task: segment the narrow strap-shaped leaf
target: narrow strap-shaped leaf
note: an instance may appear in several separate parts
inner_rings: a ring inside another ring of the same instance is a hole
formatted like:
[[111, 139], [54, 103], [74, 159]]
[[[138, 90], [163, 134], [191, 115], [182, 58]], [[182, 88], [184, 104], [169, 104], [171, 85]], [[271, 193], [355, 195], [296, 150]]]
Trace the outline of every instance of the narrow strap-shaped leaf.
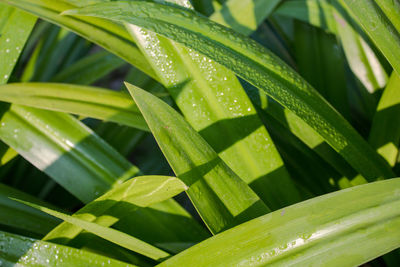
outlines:
[[142, 1], [132, 2], [115, 2], [91, 6], [77, 10], [71, 10], [68, 14], [90, 15], [109, 18], [114, 20], [132, 23], [150, 29], [182, 43], [202, 53], [234, 71], [240, 76], [260, 89], [300, 117], [312, 127], [359, 172], [369, 180], [373, 180], [380, 177], [390, 177], [394, 176], [389, 166], [367, 143], [338, 112], [331, 107], [321, 96], [292, 69], [262, 46], [251, 40], [203, 17], [196, 14], [195, 12], [161, 4]]
[[[39, 205], [15, 199], [20, 202], [54, 216], [101, 237], [116, 244], [156, 260], [159, 260], [168, 256], [169, 254], [136, 238], [108, 227], [120, 219], [108, 214], [102, 218], [99, 216], [119, 203], [124, 205], [123, 212], [126, 215], [134, 209], [138, 207], [146, 207], [161, 201], [167, 200], [188, 188], [178, 179], [173, 177], [151, 176], [144, 176], [135, 178], [118, 186], [103, 196], [87, 205], [76, 215], [70, 216]], [[125, 203], [132, 204], [129, 208]], [[49, 235], [45, 238], [49, 241]], [[95, 214], [100, 214], [97, 218]]]
[[160, 147], [175, 173], [190, 188], [186, 192], [204, 221], [213, 234], [243, 222], [269, 212], [269, 210], [265, 205], [249, 187], [220, 159], [216, 153], [192, 127], [171, 107], [153, 95], [131, 85], [126, 84], [129, 91], [137, 104]]
[[321, 30], [301, 22], [295, 22], [295, 36], [294, 45], [296, 52], [297, 66], [301, 75], [315, 88], [346, 118], [350, 118], [350, 111], [348, 101], [345, 72], [345, 66], [342, 54], [337, 45], [336, 39], [332, 36], [327, 34]]
[[392, 66], [400, 76], [400, 32], [398, 32], [389, 19], [382, 11], [374, 0], [352, 1], [338, 0], [345, 6], [347, 6], [351, 13], [354, 14], [359, 23], [361, 24], [364, 29], [384, 55]]
[[[268, 133], [257, 116], [254, 108], [238, 80], [231, 71], [204, 56], [166, 38], [132, 25], [127, 25], [129, 30], [163, 84], [168, 90], [185, 117], [195, 130], [199, 132], [203, 137], [235, 173], [251, 187], [270, 208], [275, 209], [300, 201], [298, 193]], [[186, 1], [174, 1], [184, 6], [191, 7]], [[154, 53], [154, 49], [158, 49], [158, 53]]]
[[3, 266], [41, 266], [45, 267], [62, 266], [70, 266], [83, 267], [87, 266], [100, 267], [106, 266], [121, 267], [133, 267], [133, 265], [100, 255], [84, 250], [80, 250], [56, 244], [33, 239], [1, 231], [0, 232], [0, 242], [2, 242], [2, 246], [0, 246], [0, 260]]
[[376, 4], [377, 3], [384, 13], [388, 18], [395, 28], [396, 28], [397, 32], [400, 32], [400, 1], [398, 0], [375, 0]]
[[284, 2], [279, 7], [275, 13], [298, 19], [324, 29], [329, 28], [329, 32], [335, 33], [341, 41], [346, 57], [353, 72], [366, 88], [371, 93], [384, 87], [387, 81], [387, 76], [377, 57], [369, 44], [362, 35], [353, 28], [345, 18], [346, 14], [342, 14], [343, 10], [340, 3], [334, 2], [332, 5], [325, 1], [315, 0], [294, 0]]
[[12, 197], [25, 200], [30, 202], [48, 206], [48, 204], [34, 197], [16, 189], [2, 184], [0, 184], [0, 224], [16, 228], [31, 233], [33, 233], [39, 236], [43, 236], [60, 223], [60, 221], [37, 211], [37, 210], [29, 208], [25, 206], [10, 200], [9, 197]]
[[388, 80], [388, 77], [378, 58], [368, 42], [367, 43], [366, 37], [359, 33], [345, 18], [346, 18], [345, 14], [342, 14], [343, 10], [342, 4], [335, 2], [330, 11], [335, 19], [337, 27], [337, 33], [349, 64], [352, 71], [365, 87], [368, 91], [371, 94], [383, 88], [386, 84]]
[[105, 20], [89, 18], [76, 18], [61, 16], [60, 17], [59, 12], [76, 7], [64, 1], [42, 0], [16, 0], [18, 1], [0, 0], [3, 2], [19, 8], [36, 15], [43, 19], [44, 19], [68, 29], [99, 45], [120, 57], [155, 79], [155, 76], [153, 71], [148, 64], [146, 60], [136, 46], [131, 40], [127, 32], [123, 28], [116, 24], [108, 22]]
[[[36, 17], [24, 12], [8, 6], [0, 2], [0, 56], [1, 60], [0, 69], [0, 85], [6, 83], [9, 79], [21, 52], [35, 24], [37, 19]], [[1, 165], [6, 163], [17, 155], [16, 151], [11, 148], [6, 148], [3, 142], [2, 145], [2, 149], [4, 149]]]
[[85, 85], [89, 85], [96, 81], [107, 74], [121, 66], [125, 63], [123, 60], [105, 51], [102, 51], [88, 56], [76, 62], [72, 65], [64, 69], [51, 78], [51, 82], [59, 82]]
[[[106, 227], [109, 227], [128, 217], [133, 217], [135, 222], [133, 228], [137, 227], [140, 222], [137, 217], [144, 214], [139, 212], [134, 216], [136, 210], [151, 206], [153, 210], [156, 203], [161, 203], [160, 209], [164, 206], [164, 209], [173, 207], [173, 202], [164, 202], [175, 195], [188, 188], [177, 178], [161, 176], [144, 176], [134, 178], [122, 184], [117, 186], [92, 202], [86, 205], [72, 216], [86, 221], [93, 222]], [[67, 244], [69, 240], [76, 238], [83, 230], [79, 225], [72, 225], [68, 223], [62, 223], [45, 237], [44, 240], [55, 241], [62, 239], [68, 239], [62, 244]], [[193, 242], [206, 237], [205, 231], [201, 231], [200, 227], [196, 228], [189, 225], [185, 225], [186, 229], [181, 229], [182, 234], [188, 230], [193, 237], [192, 239], [181, 236], [182, 239], [188, 242]], [[175, 216], [180, 216], [184, 217], [185, 213], [179, 213], [177, 208], [174, 212]], [[165, 241], [159, 235], [158, 240], [163, 243]], [[158, 231], [158, 229], [148, 229], [148, 231]], [[178, 219], [175, 223], [179, 223]], [[164, 226], [169, 227], [169, 225]]]
[[390, 251], [400, 246], [400, 234], [398, 230], [400, 226], [400, 198], [398, 192], [400, 184], [400, 179], [397, 178], [350, 188], [305, 201], [260, 217], [217, 235], [163, 262], [158, 266], [265, 266], [358, 266]]
[[[139, 171], [88, 128], [68, 114], [59, 113], [14, 105], [1, 116], [0, 138], [35, 166], [49, 175], [71, 193], [84, 202], [88, 202], [109, 189], [115, 183], [123, 181], [137, 174]], [[76, 186], [76, 180], [79, 176], [79, 186]]]
[[213, 13], [210, 17], [210, 19], [216, 22], [221, 24], [232, 28], [236, 31], [246, 35], [249, 35], [256, 30], [259, 25], [263, 21], [271, 14], [274, 9], [282, 0], [227, 0], [219, 10]]
[[317, 0], [292, 0], [290, 1], [283, 1], [277, 8], [274, 12], [274, 14], [291, 17], [309, 23], [314, 26], [319, 27], [330, 33], [336, 33], [336, 24], [329, 9], [331, 8], [331, 4], [329, 2]]
[[148, 128], [140, 112], [128, 94], [99, 88], [79, 85], [48, 83], [14, 83], [0, 86], [0, 100], [2, 101], [34, 107], [38, 108], [71, 113], [119, 123], [136, 128], [148, 131]]
[[1, 60], [0, 69], [0, 84], [6, 83], [8, 80], [18, 58], [36, 22], [37, 17], [31, 15], [24, 12], [8, 6], [0, 2], [0, 56]]
[[382, 155], [393, 167], [396, 163], [399, 151], [398, 149], [400, 140], [400, 76], [395, 72], [393, 72], [387, 86], [384, 91], [377, 108], [372, 124], [369, 139], [371, 146], [377, 149], [378, 153]]

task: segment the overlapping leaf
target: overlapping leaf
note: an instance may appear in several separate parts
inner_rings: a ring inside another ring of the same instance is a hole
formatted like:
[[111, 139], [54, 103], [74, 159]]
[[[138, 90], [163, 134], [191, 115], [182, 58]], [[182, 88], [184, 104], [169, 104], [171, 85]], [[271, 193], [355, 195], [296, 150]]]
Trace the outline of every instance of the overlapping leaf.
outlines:
[[226, 28], [202, 17], [191, 11], [176, 7], [140, 1], [132, 2], [116, 2], [96, 5], [68, 12], [69, 14], [90, 15], [109, 18], [114, 20], [132, 23], [150, 29], [182, 43], [200, 52], [233, 70], [240, 76], [262, 90], [284, 106], [295, 113], [312, 127], [359, 172], [368, 179], [372, 180], [381, 177], [390, 177], [394, 176], [388, 165], [359, 135], [346, 120], [337, 113], [321, 96], [294, 71], [266, 49], [253, 41]]
[[372, 183], [340, 191], [302, 202], [257, 218], [211, 238], [163, 262], [158, 266], [225, 266], [229, 265], [250, 266], [306, 266], [310, 265], [327, 266], [358, 266], [372, 259], [390, 251], [400, 246], [400, 233], [398, 229], [400, 225], [400, 201], [398, 190], [400, 183], [400, 178], [385, 181]]

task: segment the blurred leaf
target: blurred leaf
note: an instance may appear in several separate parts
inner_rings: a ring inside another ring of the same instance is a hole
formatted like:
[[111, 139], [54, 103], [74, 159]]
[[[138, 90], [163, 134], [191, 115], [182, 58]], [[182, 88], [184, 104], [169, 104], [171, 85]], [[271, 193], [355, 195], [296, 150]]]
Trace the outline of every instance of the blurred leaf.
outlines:
[[100, 88], [85, 86], [68, 84], [46, 83], [15, 83], [0, 86], [0, 100], [32, 107], [76, 114], [83, 116], [87, 116], [107, 121], [111, 121], [147, 131], [149, 130], [140, 112], [128, 94], [116, 92]]
[[27, 207], [9, 199], [9, 197], [17, 198], [44, 206], [48, 206], [48, 204], [36, 198], [11, 187], [1, 184], [0, 185], [0, 224], [23, 230], [29, 233], [33, 233], [40, 237], [47, 233], [61, 222], [34, 209]]
[[369, 142], [389, 163], [393, 167], [396, 163], [399, 152], [398, 148], [400, 141], [400, 76], [395, 72], [393, 72], [387, 86], [384, 91], [377, 108], [372, 124], [369, 138]]
[[347, 7], [356, 18], [361, 25], [392, 66], [396, 72], [400, 75], [400, 32], [398, 32], [389, 19], [382, 11], [374, 0], [352, 1], [347, 1], [339, 0], [342, 5]]
[[282, 0], [227, 0], [219, 10], [213, 13], [210, 17], [210, 19], [218, 23], [232, 28], [236, 31], [246, 35], [249, 35], [256, 30], [259, 25], [263, 21], [271, 14], [274, 9]]
[[280, 4], [274, 12], [274, 14], [291, 17], [309, 23], [314, 26], [319, 27], [330, 33], [336, 33], [336, 24], [334, 20], [330, 11], [331, 5], [329, 1], [323, 0], [293, 0], [289, 1], [283, 1], [281, 5]]
[[120, 57], [152, 77], [156, 77], [153, 71], [150, 67], [140, 51], [132, 41], [125, 29], [118, 25], [102, 19], [92, 18], [75, 18], [58, 15], [63, 11], [76, 7], [73, 5], [68, 3], [69, 1], [35, 0], [18, 0], [14, 1], [2, 0], [1, 1], [13, 6], [17, 7], [51, 22], [66, 28], [101, 46]]
[[400, 179], [389, 180], [367, 184], [332, 193], [293, 205], [252, 220], [211, 238], [163, 262], [158, 266], [228, 266], [232, 265], [259, 266], [263, 265], [274, 266], [358, 266], [371, 260], [400, 246], [400, 210], [398, 209], [400, 202], [398, 191], [400, 184]]
[[395, 28], [396, 28], [397, 32], [400, 32], [400, 2], [397, 0], [377, 0], [374, 2], [376, 2], [388, 18]]
[[122, 66], [125, 62], [121, 59], [105, 51], [92, 54], [76, 62], [72, 65], [64, 69], [51, 78], [51, 82], [60, 82], [74, 84], [89, 85], [106, 75], [112, 71]]

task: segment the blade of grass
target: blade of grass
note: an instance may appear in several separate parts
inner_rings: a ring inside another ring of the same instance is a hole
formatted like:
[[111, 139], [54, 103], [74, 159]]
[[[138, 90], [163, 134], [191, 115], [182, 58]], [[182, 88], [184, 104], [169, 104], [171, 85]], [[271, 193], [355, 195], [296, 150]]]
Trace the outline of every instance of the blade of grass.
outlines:
[[338, 112], [331, 107], [322, 97], [293, 70], [270, 52], [253, 41], [205, 18], [192, 11], [173, 6], [140, 1], [132, 2], [115, 2], [96, 5], [76, 10], [71, 10], [63, 14], [92, 15], [135, 24], [142, 27], [147, 28], [180, 42], [202, 53], [234, 71], [240, 76], [260, 89], [300, 117], [313, 128], [358, 171], [366, 178], [371, 181], [380, 177], [390, 178], [394, 176], [389, 166], [380, 155], [378, 155]]

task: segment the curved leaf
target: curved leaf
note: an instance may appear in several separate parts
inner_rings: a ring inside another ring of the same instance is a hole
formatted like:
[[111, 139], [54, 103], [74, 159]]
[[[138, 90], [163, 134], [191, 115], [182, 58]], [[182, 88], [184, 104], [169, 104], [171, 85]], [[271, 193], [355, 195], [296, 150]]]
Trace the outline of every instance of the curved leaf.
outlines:
[[59, 82], [76, 84], [87, 85], [91, 84], [104, 76], [114, 70], [120, 67], [126, 63], [123, 60], [105, 51], [102, 51], [88, 56], [78, 61], [64, 69], [51, 78], [51, 82]]
[[125, 84], [140, 109], [165, 157], [176, 174], [189, 188], [186, 192], [204, 221], [212, 233], [217, 233], [242, 222], [269, 212], [269, 209], [247, 185], [220, 159], [216, 153], [186, 121], [171, 107], [153, 95], [131, 85]]
[[[126, 25], [132, 35], [157, 74], [161, 83], [165, 86], [186, 119], [192, 126], [218, 154], [221, 159], [244, 181], [252, 188], [255, 192], [270, 208], [274, 210], [300, 201], [299, 193], [294, 185], [272, 140], [257, 115], [255, 109], [234, 73], [203, 55], [185, 47], [166, 38], [132, 25]], [[191, 6], [185, 1], [174, 1], [186, 7]]]
[[9, 197], [11, 197], [25, 200], [30, 202], [48, 206], [48, 204], [36, 198], [14, 188], [1, 184], [0, 185], [0, 224], [5, 225], [26, 231], [40, 236], [44, 235], [59, 224], [60, 221], [37, 211], [37, 210], [30, 208], [10, 200]]
[[109, 90], [93, 87], [77, 85], [50, 83], [14, 83], [0, 86], [0, 100], [7, 102], [24, 105], [32, 107], [76, 114], [114, 122], [140, 129], [148, 131], [147, 125], [132, 99], [125, 93], [121, 93]]
[[250, 39], [236, 33], [199, 15], [192, 11], [177, 7], [142, 1], [132, 2], [115, 2], [96, 5], [66, 12], [66, 14], [92, 15], [130, 23], [152, 30], [182, 43], [202, 53], [234, 71], [240, 76], [260, 89], [300, 117], [312, 127], [359, 172], [370, 181], [380, 177], [390, 178], [394, 176], [389, 166], [366, 142], [339, 113], [335, 110], [308, 84], [292, 69], [266, 49]]
[[369, 139], [369, 143], [388, 161], [391, 166], [395, 165], [398, 157], [399, 151], [398, 149], [400, 141], [400, 76], [395, 72], [393, 72], [388, 84], [383, 93], [379, 102], [371, 127]]
[[358, 266], [400, 246], [400, 231], [398, 231], [400, 224], [400, 194], [399, 196], [400, 178], [367, 184], [332, 193], [293, 205], [252, 220], [211, 238], [163, 262], [158, 266], [267, 266]]
[[378, 6], [375, 1], [371, 0], [355, 1], [348, 1], [340, 0], [343, 5], [348, 7], [351, 13], [353, 13], [358, 21], [387, 59], [394, 69], [400, 76], [400, 34]]
[[140, 51], [132, 41], [125, 29], [118, 25], [101, 19], [89, 18], [76, 18], [60, 16], [59, 13], [77, 6], [69, 4], [65, 1], [41, 0], [16, 0], [18, 1], [0, 0], [3, 2], [24, 10], [41, 18], [66, 28], [101, 46], [125, 60], [150, 76], [154, 78], [156, 77], [153, 71]]
[[[88, 202], [109, 189], [113, 184], [127, 179], [137, 174], [139, 171], [88, 128], [70, 115], [14, 105], [1, 116], [0, 138], [39, 169], [43, 171], [53, 178], [67, 190], [84, 202]], [[75, 187], [78, 176], [80, 185]]]
[[[108, 215], [96, 217], [94, 214], [102, 214], [112, 207], [115, 208], [115, 205], [122, 204], [124, 214], [126, 215], [137, 207], [146, 207], [161, 201], [166, 200], [187, 189], [187, 187], [178, 179], [173, 177], [153, 176], [145, 176], [132, 179], [116, 187], [103, 196], [90, 203], [81, 210], [77, 215], [71, 216], [61, 213], [39, 205], [16, 199], [17, 201], [42, 211], [74, 225], [77, 230], [81, 228], [116, 244], [138, 253], [156, 260], [159, 260], [168, 256], [169, 254], [138, 239], [127, 234], [107, 227], [119, 220], [114, 216], [111, 217]], [[125, 203], [129, 203], [133, 206], [128, 209]], [[49, 235], [45, 238], [49, 239]], [[69, 228], [70, 231], [74, 228]]]
[[0, 242], [3, 244], [0, 247], [0, 261], [3, 266], [40, 266], [46, 267], [61, 266], [66, 266], [87, 267], [85, 266], [101, 267], [105, 266], [126, 267], [134, 266], [127, 263], [89, 252], [85, 250], [80, 250], [56, 244], [33, 239], [1, 231], [0, 232]]

